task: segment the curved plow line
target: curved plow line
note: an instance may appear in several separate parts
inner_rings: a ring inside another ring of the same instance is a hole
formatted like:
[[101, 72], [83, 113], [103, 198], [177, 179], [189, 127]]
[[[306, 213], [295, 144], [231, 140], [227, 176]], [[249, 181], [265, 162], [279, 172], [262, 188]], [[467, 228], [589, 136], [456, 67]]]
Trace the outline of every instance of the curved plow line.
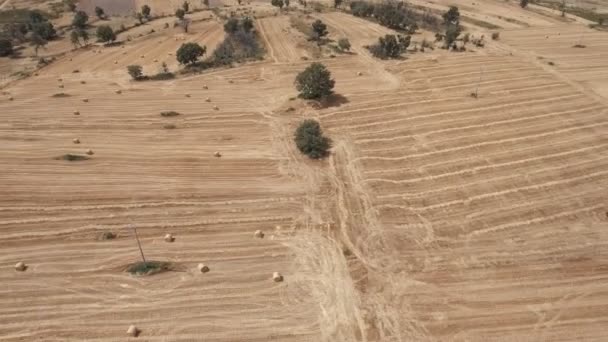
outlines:
[[570, 216], [584, 212], [594, 211], [595, 210], [601, 209], [605, 206], [602, 204], [597, 204], [597, 205], [580, 209], [568, 211], [544, 217], [540, 217], [535, 219], [532, 219], [521, 222], [516, 222], [497, 226], [480, 230], [474, 231], [470, 233], [465, 234], [466, 237], [469, 238], [506, 229], [522, 226], [547, 222], [557, 219]]
[[[554, 112], [546, 114], [542, 114], [533, 116], [525, 116], [525, 114], [518, 118], [506, 120], [501, 120], [483, 124], [479, 124], [456, 127], [434, 130], [396, 137], [397, 138], [413, 137], [421, 135], [428, 136], [443, 133], [476, 128], [484, 128], [518, 122], [536, 120], [534, 119], [577, 113], [583, 111], [605, 108], [602, 106], [592, 106], [590, 107], [559, 112]], [[352, 130], [364, 127], [369, 127], [375, 125], [381, 125], [401, 123], [401, 122], [408, 121], [409, 118], [404, 118], [400, 119], [390, 120], [381, 123], [377, 123], [352, 126], [346, 126], [345, 129]], [[458, 122], [463, 122], [471, 121], [471, 118], [466, 117], [458, 119], [433, 122], [433, 125], [449, 125]], [[483, 119], [504, 116], [504, 113], [497, 113], [499, 114], [490, 115], [483, 117]], [[395, 138], [383, 138], [379, 141], [389, 141]], [[416, 126], [417, 131], [422, 126]], [[357, 144], [361, 144], [363, 141], [357, 141]], [[529, 111], [534, 111], [537, 109], [534, 108]], [[369, 139], [370, 143], [375, 139]], [[382, 133], [382, 131], [376, 131], [374, 132]]]
[[404, 180], [391, 180], [380, 178], [371, 178], [364, 180], [367, 182], [383, 182], [395, 184], [407, 184], [435, 180], [448, 177], [462, 175], [492, 169], [497, 169], [503, 167], [507, 167], [524, 164], [529, 162], [538, 161], [562, 157], [569, 155], [599, 149], [608, 146], [608, 144], [604, 144], [599, 146], [590, 146], [574, 150], [524, 159], [508, 162], [476, 167], [474, 168], [460, 170], [452, 172]]
[[[563, 180], [552, 181], [544, 183], [521, 187], [489, 193], [474, 196], [464, 200], [462, 199], [445, 202], [429, 206], [421, 207], [408, 207], [409, 210], [416, 211], [425, 211], [444, 208], [455, 205], [469, 205], [476, 201], [483, 200], [488, 198], [497, 197], [522, 191], [533, 190], [539, 190], [553, 186], [558, 185], [566, 184], [577, 181], [584, 180], [608, 174], [608, 171], [599, 171], [590, 174]], [[387, 204], [385, 205], [381, 205], [378, 207], [386, 207], [390, 209], [391, 205]], [[514, 178], [512, 176], [506, 178]]]
[[463, 150], [480, 147], [513, 142], [555, 135], [568, 132], [590, 128], [605, 126], [608, 122], [604, 121], [599, 123], [594, 124], [568, 128], [555, 131], [514, 138], [503, 139], [475, 144], [456, 147], [436, 151], [414, 154], [408, 156], [394, 157], [382, 157], [366, 156], [355, 158], [354, 161], [365, 160], [385, 160], [389, 161], [394, 160], [405, 160], [418, 157], [423, 157], [438, 154]]
[[[390, 195], [378, 196], [376, 198], [382, 198], [397, 197], [404, 200], [410, 198], [408, 199], [422, 198], [434, 193], [440, 193], [453, 190], [463, 190], [470, 186], [504, 180], [521, 178], [521, 175], [510, 175], [508, 176], [503, 176], [484, 179], [462, 184], [435, 189], [423, 192], [413, 193], [402, 193]], [[602, 157], [574, 164], [570, 164], [562, 166], [544, 168], [533, 172], [528, 173], [528, 176], [554, 171], [571, 168], [572, 167], [597, 162], [608, 158], [608, 157]], [[376, 182], [394, 183], [390, 181], [381, 180]], [[393, 181], [399, 185], [400, 181]], [[364, 181], [368, 183], [368, 180]]]

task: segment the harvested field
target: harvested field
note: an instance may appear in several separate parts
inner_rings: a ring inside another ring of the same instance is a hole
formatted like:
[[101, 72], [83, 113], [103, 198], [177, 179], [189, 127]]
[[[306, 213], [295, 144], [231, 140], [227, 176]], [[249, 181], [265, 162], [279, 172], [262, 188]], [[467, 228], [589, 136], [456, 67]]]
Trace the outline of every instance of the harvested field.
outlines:
[[[193, 13], [189, 34], [172, 27], [173, 17], [158, 19], [118, 35], [123, 45], [69, 50], [35, 76], [7, 84], [0, 95], [1, 187], [0, 208], [0, 341], [120, 341], [136, 336], [142, 341], [283, 341], [356, 342], [457, 341], [605, 341], [608, 316], [608, 207], [605, 200], [608, 181], [608, 106], [604, 59], [606, 34], [554, 16], [523, 12], [516, 4], [484, 0], [475, 5], [462, 4], [462, 14], [502, 25], [500, 40], [459, 53], [439, 49], [408, 53], [401, 59], [384, 61], [373, 58], [364, 46], [393, 31], [341, 12], [313, 13], [307, 20], [320, 18], [328, 25], [329, 39], [349, 38], [353, 52], [316, 58], [309, 44], [288, 19], [296, 10], [255, 20], [267, 53], [265, 60], [238, 64], [163, 81], [131, 82], [125, 66], [140, 63], [147, 75], [157, 72], [163, 61], [176, 72], [175, 50], [184, 42], [206, 44], [208, 55], [224, 39], [223, 22], [209, 11]], [[335, 94], [322, 102], [298, 100], [293, 78], [314, 61], [325, 65], [336, 81]], [[327, 160], [310, 160], [300, 154], [293, 141], [293, 132], [303, 119], [317, 119], [334, 144]], [[134, 276], [125, 271], [142, 260], [131, 225], [136, 227], [146, 258], [168, 268], [154, 275]], [[175, 6], [173, 2], [150, 2], [154, 11]], [[428, 7], [443, 8], [449, 3], [440, 1]], [[268, 10], [268, 4], [252, 4], [255, 9]], [[417, 42], [431, 33], [423, 32], [412, 39]], [[581, 41], [585, 48], [571, 47]]]

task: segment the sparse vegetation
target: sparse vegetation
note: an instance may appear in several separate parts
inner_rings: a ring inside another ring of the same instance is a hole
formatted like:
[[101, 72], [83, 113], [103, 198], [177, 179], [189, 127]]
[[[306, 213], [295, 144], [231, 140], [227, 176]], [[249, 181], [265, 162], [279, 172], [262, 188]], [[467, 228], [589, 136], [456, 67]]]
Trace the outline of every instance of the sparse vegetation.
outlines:
[[143, 73], [142, 66], [138, 65], [128, 65], [127, 68], [129, 74], [132, 78], [134, 80], [142, 80], [143, 78]]
[[340, 38], [338, 41], [338, 46], [341, 51], [350, 51], [351, 46], [350, 41], [346, 38]]
[[376, 57], [382, 59], [390, 59], [399, 58], [406, 51], [410, 44], [411, 40], [411, 36], [405, 36], [399, 35], [397, 36], [389, 34], [379, 38], [378, 43], [368, 47], [371, 53]]
[[141, 8], [141, 13], [143, 17], [147, 20], [150, 20], [151, 10], [150, 6], [146, 5], [143, 5]]
[[105, 17], [105, 13], [102, 7], [96, 6], [94, 10], [95, 11], [95, 15], [99, 18], [97, 19], [104, 19]]
[[54, 158], [58, 160], [73, 161], [82, 161], [90, 159], [91, 158], [85, 155], [69, 154], [69, 153], [61, 156]]
[[178, 116], [181, 114], [175, 111], [164, 111], [160, 113], [161, 116], [166, 117], [171, 117]]
[[332, 94], [335, 81], [331, 77], [330, 71], [321, 63], [313, 63], [303, 71], [297, 75], [295, 82], [300, 97], [306, 99], [322, 99]]
[[89, 18], [85, 11], [79, 11], [77, 12], [76, 12], [73, 18], [72, 25], [75, 28], [83, 30], [86, 28], [88, 21]]
[[185, 65], [192, 64], [198, 61], [199, 58], [204, 55], [206, 51], [206, 47], [200, 45], [196, 43], [186, 43], [181, 45], [181, 47], [177, 50], [176, 55], [177, 59], [179, 63]]
[[440, 26], [438, 19], [427, 11], [420, 12], [412, 9], [412, 7], [404, 2], [385, 1], [380, 3], [376, 3], [360, 0], [350, 2], [351, 13], [356, 16], [366, 18], [377, 21], [381, 25], [388, 27], [395, 30], [406, 32], [412, 34], [420, 27], [434, 31], [438, 31]]
[[182, 5], [182, 8], [186, 14], [187, 13], [189, 12], [189, 3], [188, 1], [184, 1]]
[[328, 34], [327, 27], [327, 25], [320, 20], [316, 20], [312, 23], [313, 35], [313, 39], [318, 40], [322, 39], [324, 37]]
[[126, 270], [129, 274], [140, 276], [148, 276], [172, 270], [171, 269], [172, 264], [168, 262], [154, 261], [149, 261], [145, 262], [137, 262], [128, 266]]
[[116, 35], [111, 27], [107, 25], [102, 25], [97, 27], [96, 35], [99, 41], [105, 43], [111, 43], [115, 41], [116, 39]]
[[239, 20], [235, 18], [230, 18], [226, 23], [224, 27], [226, 31], [227, 35], [214, 51], [212, 55], [212, 62], [217, 65], [224, 65], [246, 60], [251, 59], [257, 59], [262, 57], [263, 50], [258, 40], [257, 33], [253, 29], [254, 26], [251, 18], [246, 17]]
[[319, 159], [327, 156], [331, 147], [331, 140], [323, 135], [322, 129], [317, 121], [311, 119], [307, 119], [300, 124], [296, 131], [294, 139], [298, 150], [312, 159]]

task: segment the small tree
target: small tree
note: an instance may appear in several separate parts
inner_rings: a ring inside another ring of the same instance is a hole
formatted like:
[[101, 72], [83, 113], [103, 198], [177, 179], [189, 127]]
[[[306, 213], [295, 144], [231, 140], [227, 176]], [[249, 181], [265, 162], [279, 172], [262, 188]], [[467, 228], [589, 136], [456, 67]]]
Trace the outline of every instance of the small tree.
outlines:
[[110, 26], [106, 25], [102, 25], [97, 28], [96, 35], [99, 41], [106, 43], [110, 43], [115, 41], [116, 39], [116, 35]]
[[105, 17], [105, 13], [103, 9], [101, 7], [97, 6], [96, 5], [95, 10], [94, 8], [95, 14], [99, 19], [103, 19]]
[[142, 67], [139, 65], [128, 65], [127, 68], [129, 74], [132, 78], [134, 80], [139, 80], [143, 78], [143, 74]]
[[285, 5], [284, 4], [283, 0], [271, 0], [271, 4], [272, 6], [279, 7], [279, 9], [283, 9], [281, 8]]
[[209, 0], [203, 0], [203, 4], [207, 7], [209, 7]]
[[183, 20], [185, 15], [185, 11], [182, 9], [177, 9], [175, 13], [175, 15], [179, 20]]
[[566, 4], [565, 0], [561, 0], [563, 1], [559, 4], [559, 9], [561, 12], [561, 16], [564, 17], [565, 17], [566, 11]]
[[343, 0], [334, 0], [334, 8], [338, 8], [343, 2]]
[[142, 23], [143, 25], [145, 16], [141, 13], [137, 12], [139, 13], [135, 13], [137, 14], [135, 15], [137, 20], [138, 20], [141, 25]]
[[179, 63], [184, 65], [191, 64], [195, 63], [198, 59], [200, 57], [204, 55], [206, 51], [206, 47], [204, 46], [201, 47], [198, 43], [186, 43], [181, 45], [181, 47], [177, 50], [176, 57]]
[[369, 47], [370, 52], [376, 57], [383, 59], [395, 58], [399, 58], [406, 50], [409, 46], [411, 41], [411, 36], [397, 36], [389, 34], [379, 38], [378, 43]]
[[254, 24], [252, 19], [250, 17], [246, 17], [242, 19], [241, 24], [243, 31], [249, 33], [254, 28]]
[[80, 46], [81, 46], [80, 39], [80, 35], [77, 30], [73, 30], [70, 35], [70, 40], [75, 49], [76, 48]]
[[33, 34], [31, 38], [31, 42], [34, 46], [35, 51], [35, 55], [38, 56], [38, 52], [39, 48], [44, 47], [47, 45], [48, 41], [41, 37], [37, 34]]
[[77, 11], [75, 15], [72, 22], [72, 25], [77, 28], [82, 29], [86, 28], [87, 23], [89, 18], [87, 14], [83, 11]]
[[346, 38], [340, 38], [338, 41], [338, 47], [343, 51], [350, 51], [351, 45], [348, 39]]
[[452, 47], [453, 45], [456, 41], [461, 32], [461, 30], [460, 26], [456, 25], [448, 25], [446, 29], [445, 38], [445, 47], [448, 48]]
[[229, 20], [224, 24], [224, 31], [229, 34], [232, 34], [238, 31], [239, 29], [239, 23], [238, 19], [234, 18], [227, 19]]
[[77, 7], [75, 2], [73, 1], [67, 1], [67, 5], [68, 9], [70, 12], [74, 12], [76, 11], [76, 7]]
[[2, 38], [1, 40], [0, 38], [0, 57], [3, 57], [11, 55], [13, 52], [13, 45], [11, 41], [12, 40]]
[[46, 40], [50, 40], [56, 37], [56, 31], [52, 23], [45, 21], [46, 22], [37, 23], [32, 25], [32, 31], [33, 33], [38, 35], [42, 38]]
[[458, 7], [454, 6], [450, 6], [450, 9], [445, 13], [442, 16], [444, 20], [444, 24], [447, 25], [459, 25], [459, 21], [460, 15]]
[[520, 0], [520, 4], [521, 8], [526, 8], [528, 6], [529, 2], [529, 0]]
[[141, 9], [141, 14], [146, 18], [144, 19], [149, 20], [150, 18], [151, 13], [151, 9], [150, 6], [146, 5], [143, 5]]
[[319, 159], [327, 156], [331, 147], [331, 140], [323, 135], [322, 129], [317, 121], [311, 119], [307, 119], [302, 122], [296, 130], [294, 140], [298, 149], [312, 159]]
[[317, 20], [312, 23], [312, 27], [314, 34], [314, 39], [318, 40], [327, 35], [328, 33], [327, 29], [327, 25], [325, 24], [320, 20]]
[[189, 5], [188, 1], [184, 1], [182, 5], [182, 7], [184, 11], [184, 12], [188, 13], [189, 11]]
[[335, 81], [331, 79], [331, 73], [322, 63], [313, 63], [303, 71], [297, 75], [295, 82], [297, 90], [300, 92], [300, 97], [307, 99], [320, 99], [328, 96], [332, 94]]
[[89, 35], [87, 31], [85, 30], [78, 30], [78, 32], [81, 38], [84, 43], [84, 45], [87, 45], [89, 40]]

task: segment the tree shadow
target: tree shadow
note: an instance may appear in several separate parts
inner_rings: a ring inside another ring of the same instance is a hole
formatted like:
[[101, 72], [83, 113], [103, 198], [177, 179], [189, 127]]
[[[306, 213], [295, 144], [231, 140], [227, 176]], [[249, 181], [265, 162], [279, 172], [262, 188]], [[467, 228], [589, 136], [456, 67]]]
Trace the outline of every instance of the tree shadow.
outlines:
[[334, 107], [339, 107], [344, 104], [348, 103], [349, 101], [347, 98], [340, 94], [333, 94], [320, 100], [315, 102], [313, 105], [316, 109], [322, 109]]

